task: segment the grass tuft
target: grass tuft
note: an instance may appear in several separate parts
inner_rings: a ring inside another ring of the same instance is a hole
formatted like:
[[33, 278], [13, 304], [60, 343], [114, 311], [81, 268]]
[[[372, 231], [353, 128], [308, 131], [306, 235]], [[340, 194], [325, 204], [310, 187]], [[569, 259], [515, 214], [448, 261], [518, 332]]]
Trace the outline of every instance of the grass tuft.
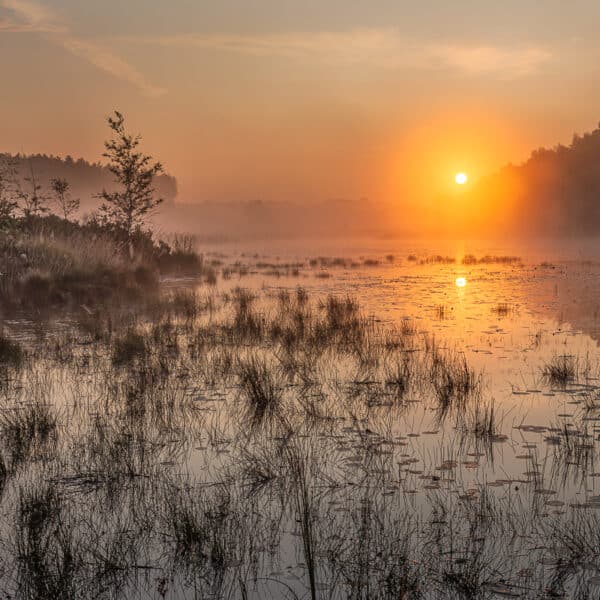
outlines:
[[553, 385], [564, 386], [568, 383], [575, 380], [577, 372], [577, 366], [574, 357], [569, 355], [554, 356], [543, 368], [543, 376]]
[[253, 427], [259, 427], [266, 421], [281, 414], [283, 395], [281, 386], [271, 366], [263, 359], [254, 356], [246, 360], [241, 361], [238, 369], [240, 390], [246, 402], [248, 419]]

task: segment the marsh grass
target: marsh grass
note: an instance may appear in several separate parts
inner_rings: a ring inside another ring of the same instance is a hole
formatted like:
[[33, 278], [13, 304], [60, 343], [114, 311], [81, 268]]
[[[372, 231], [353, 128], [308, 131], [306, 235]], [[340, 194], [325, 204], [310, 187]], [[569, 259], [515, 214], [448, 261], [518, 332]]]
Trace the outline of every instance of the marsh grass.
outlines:
[[500, 426], [495, 407], [494, 400], [487, 402], [476, 402], [468, 408], [461, 422], [461, 425], [465, 432], [473, 436], [477, 439], [488, 440], [493, 440], [500, 432]]
[[135, 300], [141, 301], [150, 296], [158, 295], [159, 274], [176, 273], [216, 281], [216, 271], [204, 264], [203, 257], [196, 252], [194, 241], [184, 236], [173, 236], [170, 245], [163, 240], [156, 242], [148, 232], [137, 231], [129, 242], [117, 229], [104, 226], [93, 220], [83, 223], [71, 222], [52, 215], [45, 217], [34, 217], [16, 222], [11, 230], [0, 237], [0, 262], [3, 266], [0, 282], [0, 302], [8, 306], [20, 306], [30, 310], [46, 309], [50, 306], [75, 306], [83, 304], [92, 307]]
[[463, 354], [444, 352], [434, 349], [432, 351], [429, 377], [437, 403], [438, 416], [442, 418], [452, 409], [462, 409], [466, 404], [467, 400], [479, 392], [481, 384], [481, 376], [470, 368]]
[[16, 529], [16, 547], [19, 558], [18, 581], [17, 587], [20, 598], [77, 598], [80, 584], [77, 577], [82, 569], [81, 557], [75, 548], [70, 527], [63, 517], [62, 500], [56, 488], [49, 485], [20, 490]]
[[[163, 530], [174, 571], [184, 574], [187, 588], [193, 591], [193, 596], [217, 598], [233, 596], [232, 589], [237, 588], [242, 564], [247, 561], [250, 543], [246, 527], [252, 522], [251, 514], [242, 511], [234, 487], [225, 481], [209, 488], [197, 489], [184, 482], [176, 482], [176, 487], [166, 486], [164, 490], [165, 509], [160, 516], [164, 521]], [[260, 536], [258, 529], [255, 535]]]
[[561, 355], [559, 356], [555, 356], [543, 367], [542, 372], [547, 381], [552, 385], [559, 386], [564, 386], [576, 379], [577, 373], [577, 362], [574, 356], [566, 355]]
[[563, 464], [567, 473], [570, 467], [576, 467], [578, 471], [590, 472], [594, 464], [595, 455], [595, 451], [593, 435], [588, 431], [587, 426], [578, 428], [565, 421], [559, 425], [554, 425], [551, 429], [558, 438], [558, 443], [554, 445], [555, 455]]
[[147, 352], [147, 345], [145, 337], [142, 334], [130, 329], [125, 335], [114, 340], [112, 352], [112, 361], [114, 366], [125, 366], [132, 365], [136, 359], [143, 359]]
[[588, 411], [594, 411], [600, 408], [600, 389], [590, 389], [583, 394], [583, 398], [585, 406]]
[[[225, 294], [170, 291], [143, 311], [119, 310], [99, 314], [98, 334], [90, 323], [45, 343], [37, 341], [14, 382], [0, 393], [4, 470], [3, 514], [8, 515], [6, 529], [0, 529], [1, 582], [12, 597], [37, 598], [319, 598], [487, 599], [500, 595], [530, 599], [548, 597], [546, 590], [581, 599], [593, 588], [586, 582], [600, 554], [592, 509], [599, 503], [587, 493], [577, 509], [566, 504], [552, 512], [549, 499], [565, 492], [550, 465], [579, 462], [591, 473], [596, 445], [581, 422], [556, 434], [562, 441], [546, 456], [533, 450], [520, 480], [485, 481], [496, 468], [488, 455], [478, 451], [500, 434], [503, 422], [494, 403], [482, 397], [483, 379], [458, 349], [443, 347], [408, 320], [389, 328], [367, 317], [353, 298], [332, 296], [314, 299], [301, 288], [284, 292], [267, 290], [261, 295], [238, 289]], [[579, 516], [582, 522], [569, 529], [570, 519]], [[529, 568], [530, 578], [517, 574]]]
[[409, 391], [413, 374], [411, 367], [410, 359], [408, 355], [386, 360], [385, 373], [385, 385], [391, 392], [396, 400], [401, 402]]
[[0, 335], [0, 365], [18, 367], [22, 365], [25, 356], [25, 352], [17, 342], [13, 341], [4, 335]]
[[15, 469], [21, 464], [33, 458], [34, 454], [39, 458], [52, 448], [52, 444], [56, 441], [57, 431], [57, 418], [53, 406], [40, 400], [29, 404], [6, 409], [0, 413], [0, 429], [3, 435], [3, 445], [10, 458], [11, 470]]
[[226, 331], [233, 341], [242, 343], [256, 341], [262, 337], [264, 329], [264, 322], [262, 316], [255, 309], [255, 296], [246, 290], [238, 288], [233, 291], [231, 299], [233, 306], [233, 316], [231, 324], [226, 326]]
[[492, 312], [496, 314], [497, 316], [502, 318], [509, 316], [514, 313], [515, 309], [510, 303], [502, 302], [492, 308]]
[[435, 315], [437, 319], [441, 321], [445, 320], [448, 316], [448, 310], [446, 306], [442, 304], [438, 304], [435, 308]]
[[287, 446], [286, 451], [287, 466], [290, 472], [293, 485], [293, 502], [296, 513], [296, 520], [299, 525], [301, 535], [304, 559], [308, 576], [311, 600], [317, 600], [317, 580], [316, 543], [316, 506], [311, 484], [312, 480], [309, 463], [310, 458], [307, 449], [298, 444]]
[[283, 419], [283, 387], [274, 367], [263, 358], [254, 355], [241, 361], [238, 367], [238, 372], [240, 391], [245, 402], [245, 415], [251, 427], [255, 429], [271, 422], [274, 418]]
[[72, 232], [65, 236], [58, 232], [53, 233], [41, 230], [20, 235], [17, 241], [4, 237], [0, 241], [0, 255], [4, 266], [3, 271], [2, 302], [21, 304], [31, 307], [45, 307], [50, 304], [64, 304], [72, 301], [91, 304], [114, 296], [129, 297], [140, 297], [156, 286], [157, 278], [141, 261], [129, 261], [118, 246], [106, 236]]
[[485, 255], [478, 258], [472, 254], [466, 254], [461, 261], [463, 265], [475, 265], [479, 264], [488, 265], [492, 264], [499, 265], [517, 265], [522, 263], [522, 259], [518, 256], [502, 255], [497, 256], [495, 255]]

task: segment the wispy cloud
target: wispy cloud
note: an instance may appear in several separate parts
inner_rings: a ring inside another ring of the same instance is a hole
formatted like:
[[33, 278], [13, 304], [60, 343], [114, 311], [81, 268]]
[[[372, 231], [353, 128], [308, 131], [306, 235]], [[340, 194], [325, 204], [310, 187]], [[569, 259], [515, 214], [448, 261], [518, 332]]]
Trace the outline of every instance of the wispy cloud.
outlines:
[[55, 14], [45, 6], [26, 0], [0, 0], [0, 7], [4, 8], [10, 11], [20, 20], [13, 21], [5, 17], [0, 23], [4, 22], [7, 26], [4, 30], [37, 32], [41, 33], [64, 32], [65, 28]]
[[18, 32], [16, 33], [31, 31], [36, 31], [33, 29], [30, 26], [19, 23], [7, 18], [0, 17], [0, 32]]
[[35, 33], [42, 34], [49, 40], [76, 56], [86, 61], [102, 71], [120, 80], [127, 82], [135, 87], [143, 94], [147, 96], [158, 96], [164, 94], [166, 90], [150, 83], [143, 74], [115, 53], [112, 49], [92, 41], [76, 36], [57, 14], [44, 5], [28, 0], [0, 0], [0, 8], [10, 11], [11, 17], [0, 17], [0, 32], [21, 33]]
[[345, 63], [365, 62], [384, 67], [399, 67], [420, 69], [449, 68], [472, 74], [487, 74], [505, 77], [517, 77], [530, 74], [553, 56], [547, 49], [533, 45], [518, 47], [470, 44], [458, 45], [443, 45], [407, 39], [393, 29], [362, 29], [343, 32], [317, 32], [253, 35], [212, 34], [208, 35], [187, 34], [146, 38], [128, 38], [134, 41], [173, 47], [190, 47], [244, 53], [258, 56], [275, 55], [297, 58], [317, 58], [326, 62]]
[[60, 41], [61, 45], [71, 53], [86, 60], [94, 66], [118, 79], [129, 82], [141, 91], [144, 95], [153, 97], [163, 95], [167, 91], [148, 82], [144, 75], [110, 50], [96, 43], [79, 38], [70, 36], [63, 36]]
[[129, 83], [148, 96], [158, 96], [165, 93], [164, 89], [152, 84], [142, 73], [114, 52], [114, 42], [122, 41], [178, 48], [216, 50], [248, 54], [256, 56], [281, 56], [300, 60], [304, 59], [339, 65], [362, 63], [383, 68], [428, 69], [448, 69], [472, 75], [486, 75], [507, 79], [525, 76], [534, 72], [553, 57], [550, 51], [537, 45], [507, 46], [488, 44], [440, 44], [406, 38], [395, 29], [361, 29], [345, 31], [299, 32], [253, 35], [227, 34], [182, 34], [146, 37], [141, 36], [117, 38], [105, 43], [77, 36], [56, 13], [44, 5], [30, 0], [0, 0], [0, 7], [10, 14], [0, 17], [0, 32], [36, 32], [113, 77]]
[[472, 73], [498, 72], [518, 76], [530, 74], [552, 58], [552, 54], [544, 48], [531, 46], [520, 48], [508, 48], [489, 46], [474, 46], [470, 47], [452, 46], [434, 46], [430, 48], [431, 56], [436, 57], [446, 65]]

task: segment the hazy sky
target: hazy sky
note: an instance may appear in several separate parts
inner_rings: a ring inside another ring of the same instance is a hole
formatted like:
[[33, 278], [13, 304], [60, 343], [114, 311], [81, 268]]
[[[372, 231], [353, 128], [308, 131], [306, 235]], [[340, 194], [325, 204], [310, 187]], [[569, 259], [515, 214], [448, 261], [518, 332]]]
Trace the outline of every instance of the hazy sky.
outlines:
[[596, 0], [418, 0], [166, 0], [45, 0], [0, 0], [0, 151], [43, 152], [99, 159], [106, 132], [104, 118], [115, 107], [125, 113], [131, 128], [144, 134], [145, 148], [160, 159], [179, 180], [182, 200], [314, 200], [342, 197], [400, 201], [407, 198], [424, 203], [450, 191], [454, 172], [465, 169], [473, 179], [509, 161], [522, 161], [534, 147], [569, 141], [573, 133], [593, 129], [600, 118], [600, 2]]

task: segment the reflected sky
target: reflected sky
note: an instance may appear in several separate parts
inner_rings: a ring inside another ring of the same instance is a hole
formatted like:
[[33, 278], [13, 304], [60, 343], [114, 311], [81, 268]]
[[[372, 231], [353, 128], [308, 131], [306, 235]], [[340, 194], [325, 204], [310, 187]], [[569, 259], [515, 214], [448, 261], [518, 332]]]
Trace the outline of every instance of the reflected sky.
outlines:
[[[525, 480], [533, 462], [544, 471], [553, 469], [552, 429], [570, 423], [579, 428], [589, 425], [595, 431], [594, 419], [584, 409], [584, 395], [596, 391], [600, 369], [598, 302], [600, 287], [600, 263], [590, 260], [566, 259], [540, 260], [540, 255], [522, 255], [523, 263], [503, 264], [462, 264], [460, 250], [450, 256], [459, 258], [456, 262], [427, 262], [426, 258], [438, 254], [390, 243], [384, 246], [340, 250], [328, 256], [347, 256], [355, 267], [309, 267], [308, 258], [325, 255], [306, 248], [306, 252], [271, 253], [265, 249], [239, 248], [226, 260], [239, 259], [250, 265], [268, 262], [283, 264], [293, 258], [305, 264], [298, 277], [274, 276], [272, 269], [251, 268], [248, 276], [226, 282], [231, 287], [241, 286], [257, 289], [263, 296], [272, 297], [281, 289], [306, 288], [310, 294], [350, 295], [358, 299], [365, 312], [380, 323], [393, 326], [408, 319], [419, 332], [430, 332], [441, 348], [452, 349], [464, 354], [469, 364], [484, 375], [482, 400], [495, 406], [505, 439], [497, 440], [484, 468], [465, 467], [460, 473], [461, 482], [468, 487], [470, 481], [502, 486], [507, 482]], [[455, 437], [452, 423], [438, 424], [430, 405], [416, 403], [399, 427], [399, 431], [414, 431], [410, 443], [411, 452], [426, 464], [431, 463], [445, 442]], [[551, 385], [544, 376], [544, 368], [552, 359], [564, 356], [574, 357], [581, 378], [561, 388]], [[562, 491], [571, 501], [593, 490], [600, 492], [598, 478], [580, 479], [574, 472]], [[479, 451], [466, 448], [465, 459], [472, 454], [479, 460]], [[484, 248], [479, 252], [468, 249], [479, 258], [490, 253]], [[495, 256], [509, 255], [501, 249]], [[364, 266], [364, 260], [371, 261], [371, 266]]]

